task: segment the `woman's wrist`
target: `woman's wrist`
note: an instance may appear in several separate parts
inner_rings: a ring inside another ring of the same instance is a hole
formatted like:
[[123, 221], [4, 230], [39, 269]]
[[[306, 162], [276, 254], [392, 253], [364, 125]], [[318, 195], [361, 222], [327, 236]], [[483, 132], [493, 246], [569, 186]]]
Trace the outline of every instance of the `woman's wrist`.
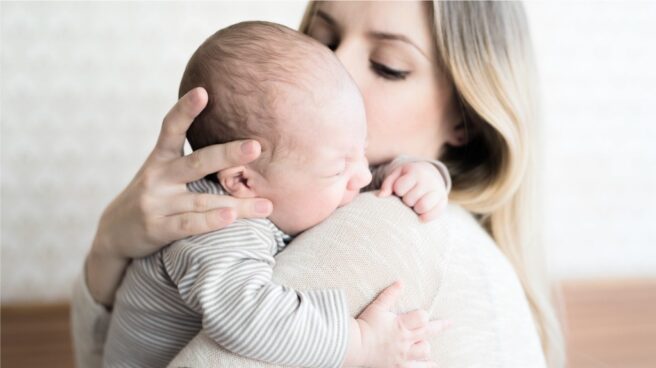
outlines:
[[84, 271], [86, 283], [90, 294], [96, 302], [109, 308], [113, 305], [115, 294], [121, 282], [126, 268], [130, 260], [119, 256], [113, 252], [110, 241], [103, 236], [100, 227], [99, 227], [90, 250], [85, 261]]

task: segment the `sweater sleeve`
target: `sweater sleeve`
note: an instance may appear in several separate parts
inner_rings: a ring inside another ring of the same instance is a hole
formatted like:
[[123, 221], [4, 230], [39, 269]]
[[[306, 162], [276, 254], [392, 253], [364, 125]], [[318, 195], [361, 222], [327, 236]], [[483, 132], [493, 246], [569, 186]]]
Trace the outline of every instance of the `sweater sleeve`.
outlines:
[[111, 313], [106, 308], [95, 301], [89, 292], [83, 271], [75, 281], [72, 298], [71, 315], [71, 323], [75, 360], [77, 367], [91, 368], [102, 367], [103, 349], [107, 334]]
[[362, 190], [366, 192], [379, 189], [387, 175], [400, 166], [410, 162], [426, 162], [432, 164], [437, 170], [444, 181], [447, 193], [449, 193], [451, 189], [452, 183], [448, 169], [441, 161], [435, 160], [424, 160], [415, 158], [405, 155], [400, 155], [392, 161], [386, 164], [377, 165], [371, 168], [372, 180], [370, 184]]
[[219, 345], [239, 355], [278, 364], [312, 367], [334, 367], [341, 363], [346, 352], [349, 315], [345, 297], [340, 289], [328, 289], [299, 291], [276, 284], [271, 279], [276, 244], [270, 235], [244, 221], [238, 221], [229, 227], [210, 236], [198, 237], [175, 243], [164, 252], [163, 261], [168, 273], [186, 304], [202, 315], [203, 328], [206, 334]]

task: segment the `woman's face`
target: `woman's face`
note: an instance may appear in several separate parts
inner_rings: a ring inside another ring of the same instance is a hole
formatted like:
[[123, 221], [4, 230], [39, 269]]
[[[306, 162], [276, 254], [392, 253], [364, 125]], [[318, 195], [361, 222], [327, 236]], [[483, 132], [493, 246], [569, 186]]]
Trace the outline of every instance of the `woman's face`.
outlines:
[[445, 143], [458, 144], [454, 129], [458, 119], [455, 111], [451, 84], [436, 65], [436, 51], [427, 14], [428, 6], [419, 2], [321, 2], [311, 19], [308, 34], [333, 50], [356, 82], [364, 98], [367, 116], [369, 145], [367, 156], [372, 165], [388, 161], [401, 154], [407, 154], [420, 158], [435, 159]]

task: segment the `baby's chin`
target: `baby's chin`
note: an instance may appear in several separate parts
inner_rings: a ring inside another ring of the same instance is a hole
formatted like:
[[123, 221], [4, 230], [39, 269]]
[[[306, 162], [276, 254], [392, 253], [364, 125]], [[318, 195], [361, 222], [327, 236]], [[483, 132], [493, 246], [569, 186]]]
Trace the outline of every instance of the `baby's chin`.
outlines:
[[343, 198], [341, 203], [338, 206], [338, 208], [345, 206], [353, 201], [355, 198], [359, 193], [359, 191], [350, 191], [350, 190], [346, 192]]
[[282, 231], [286, 234], [293, 236], [297, 236], [297, 235], [310, 229], [321, 223], [330, 216], [326, 216], [322, 218], [312, 221], [306, 221], [302, 223], [286, 224], [281, 223], [277, 223], [272, 220], [273, 223]]
[[357, 193], [348, 196], [347, 200], [334, 207], [328, 207], [324, 206], [316, 211], [309, 213], [307, 211], [297, 211], [293, 218], [289, 216], [281, 216], [281, 218], [277, 218], [274, 207], [274, 213], [269, 218], [278, 228], [288, 235], [295, 236], [320, 224], [333, 214], [337, 208], [341, 207], [351, 202]]

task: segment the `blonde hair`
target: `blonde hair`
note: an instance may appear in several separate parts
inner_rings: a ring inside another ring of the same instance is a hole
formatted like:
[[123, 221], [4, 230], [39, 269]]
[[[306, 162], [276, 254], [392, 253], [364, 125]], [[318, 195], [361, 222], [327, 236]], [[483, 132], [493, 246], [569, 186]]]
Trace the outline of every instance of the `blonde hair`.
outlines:
[[[451, 79], [464, 124], [468, 134], [468, 143], [462, 147], [446, 146], [439, 157], [448, 166], [452, 176], [453, 189], [449, 199], [475, 214], [513, 266], [520, 280], [529, 303], [549, 366], [560, 367], [564, 365], [564, 344], [559, 322], [552, 303], [549, 283], [546, 275], [545, 258], [535, 228], [535, 158], [533, 134], [537, 119], [536, 72], [526, 15], [522, 4], [517, 2], [467, 2], [435, 1], [427, 5], [437, 52], [437, 67]], [[306, 34], [317, 3], [311, 2], [307, 8], [300, 30]]]

